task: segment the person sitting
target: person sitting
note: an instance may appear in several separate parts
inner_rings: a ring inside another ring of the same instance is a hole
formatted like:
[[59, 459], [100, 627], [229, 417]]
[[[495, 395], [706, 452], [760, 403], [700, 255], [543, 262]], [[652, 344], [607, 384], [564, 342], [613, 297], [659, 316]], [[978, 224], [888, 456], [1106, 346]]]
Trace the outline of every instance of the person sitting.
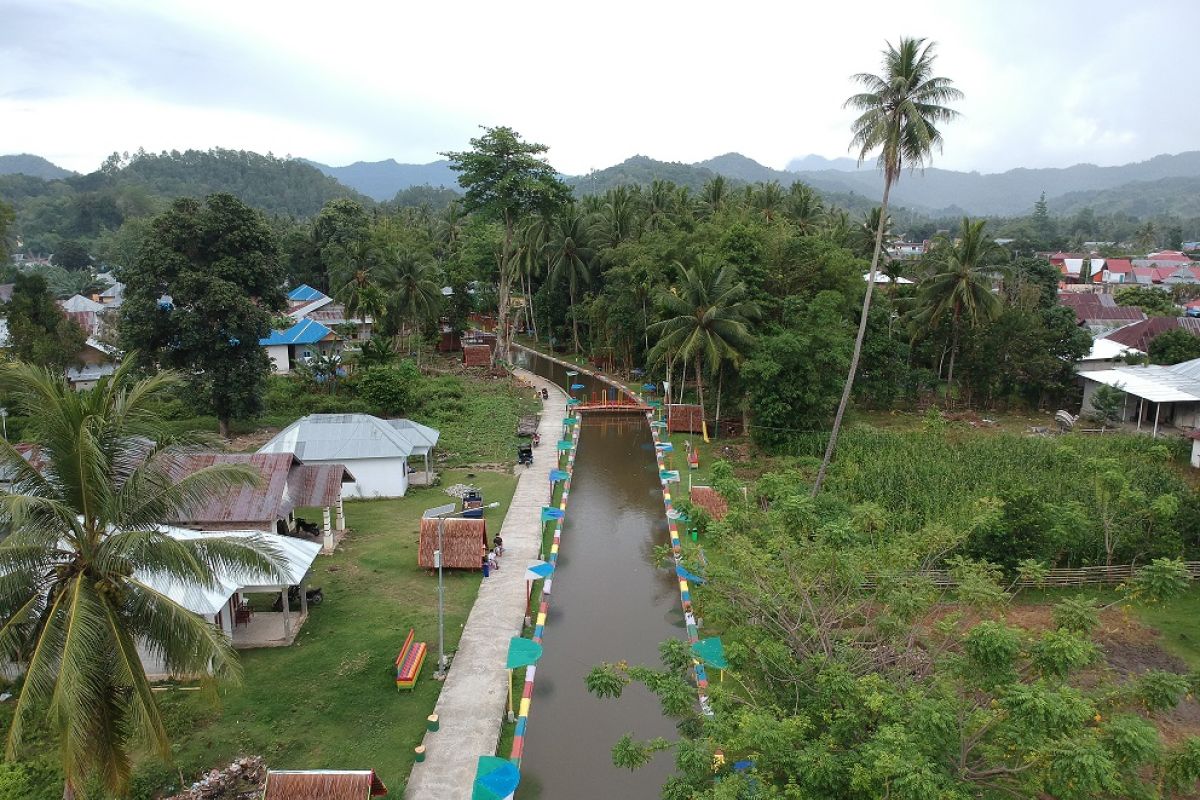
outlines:
[[496, 552], [493, 550], [487, 554], [487, 560], [489, 571], [498, 571], [499, 567]]
[[493, 540], [493, 549], [497, 556], [502, 556], [504, 552], [503, 545], [503, 541], [500, 535], [496, 535]]

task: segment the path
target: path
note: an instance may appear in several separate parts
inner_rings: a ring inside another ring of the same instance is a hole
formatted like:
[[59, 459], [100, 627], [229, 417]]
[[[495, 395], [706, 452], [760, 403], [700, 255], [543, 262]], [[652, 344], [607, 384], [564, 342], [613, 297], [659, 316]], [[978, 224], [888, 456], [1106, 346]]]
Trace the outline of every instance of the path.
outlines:
[[414, 764], [405, 793], [406, 800], [466, 800], [470, 797], [478, 756], [495, 754], [507, 703], [508, 675], [504, 667], [510, 638], [521, 633], [525, 611], [525, 566], [538, 558], [541, 542], [540, 514], [549, 497], [549, 474], [556, 464], [555, 444], [560, 438], [566, 395], [554, 383], [519, 368], [513, 372], [539, 389], [546, 387], [550, 393], [541, 413], [539, 432], [542, 445], [536, 449], [532, 467], [518, 467], [518, 485], [500, 531], [506, 549], [499, 570], [483, 580], [434, 711], [439, 715], [440, 731], [425, 735], [426, 762]]

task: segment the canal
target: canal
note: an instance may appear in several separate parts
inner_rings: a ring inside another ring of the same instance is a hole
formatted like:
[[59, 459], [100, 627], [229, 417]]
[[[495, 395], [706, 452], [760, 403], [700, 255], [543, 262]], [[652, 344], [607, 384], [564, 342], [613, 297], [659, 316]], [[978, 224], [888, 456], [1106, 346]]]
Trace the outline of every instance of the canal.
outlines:
[[[651, 763], [634, 772], [612, 766], [611, 746], [627, 732], [639, 739], [675, 735], [673, 722], [662, 715], [657, 699], [639, 685], [629, 686], [620, 699], [597, 699], [586, 692], [585, 676], [596, 664], [623, 660], [657, 666], [660, 642], [685, 636], [678, 586], [671, 569], [654, 564], [655, 547], [670, 543], [652, 438], [643, 413], [597, 413], [584, 415], [544, 638], [544, 654], [538, 665], [517, 799], [525, 800], [655, 799], [674, 767], [672, 751], [657, 754]], [[575, 395], [601, 394], [608, 386], [585, 375], [567, 377], [565, 367], [526, 351], [514, 350], [514, 362], [568, 389], [572, 382], [585, 384]], [[545, 442], [536, 456], [551, 457], [552, 451]]]

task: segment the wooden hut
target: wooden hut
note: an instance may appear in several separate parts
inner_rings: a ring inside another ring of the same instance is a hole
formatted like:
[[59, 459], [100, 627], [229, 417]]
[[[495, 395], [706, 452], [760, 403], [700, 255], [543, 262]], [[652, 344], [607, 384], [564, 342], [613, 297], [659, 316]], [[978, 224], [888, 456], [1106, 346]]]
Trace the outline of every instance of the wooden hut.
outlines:
[[[487, 548], [486, 520], [482, 519], [457, 518], [444, 520], [443, 544], [444, 554], [443, 567], [449, 568], [481, 570], [482, 566], [482, 558]], [[438, 544], [438, 519], [421, 519], [418, 558], [418, 566], [431, 570], [435, 567], [434, 554]]]
[[491, 348], [485, 344], [463, 344], [463, 362], [466, 367], [476, 366], [489, 366], [491, 363]]
[[693, 505], [704, 510], [713, 520], [721, 520], [728, 514], [728, 502], [723, 497], [711, 487], [698, 485], [691, 488], [690, 501]]

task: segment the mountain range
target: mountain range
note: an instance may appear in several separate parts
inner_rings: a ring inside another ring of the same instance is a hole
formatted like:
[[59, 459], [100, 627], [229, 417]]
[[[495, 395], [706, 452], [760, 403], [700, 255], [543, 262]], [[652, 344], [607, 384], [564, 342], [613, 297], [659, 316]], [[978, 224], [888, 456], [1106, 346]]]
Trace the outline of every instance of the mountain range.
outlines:
[[[1064, 168], [1015, 169], [1000, 173], [986, 174], [930, 168], [918, 173], [905, 173], [892, 191], [893, 205], [934, 217], [970, 215], [1010, 216], [1027, 214], [1044, 191], [1051, 214], [1068, 215], [1089, 207], [1097, 214], [1116, 214], [1149, 217], [1165, 215], [1200, 216], [1200, 150], [1171, 155], [1161, 155], [1142, 162], [1110, 167], [1082, 164]], [[697, 191], [718, 174], [736, 185], [774, 181], [786, 186], [801, 180], [821, 192], [827, 200], [857, 213], [877, 204], [883, 181], [872, 163], [859, 167], [852, 158], [827, 159], [815, 154], [791, 160], [786, 170], [772, 169], [736, 152], [693, 163], [665, 162], [639, 154], [610, 167], [579, 176], [562, 176], [581, 195], [602, 193], [619, 184], [646, 184], [660, 178]], [[378, 202], [393, 199], [399, 191], [424, 186], [458, 189], [457, 176], [446, 159], [424, 164], [404, 164], [391, 159], [377, 162], [360, 162], [338, 167], [298, 158], [297, 161]], [[50, 180], [76, 175], [36, 155], [0, 155], [0, 175], [20, 173]]]

